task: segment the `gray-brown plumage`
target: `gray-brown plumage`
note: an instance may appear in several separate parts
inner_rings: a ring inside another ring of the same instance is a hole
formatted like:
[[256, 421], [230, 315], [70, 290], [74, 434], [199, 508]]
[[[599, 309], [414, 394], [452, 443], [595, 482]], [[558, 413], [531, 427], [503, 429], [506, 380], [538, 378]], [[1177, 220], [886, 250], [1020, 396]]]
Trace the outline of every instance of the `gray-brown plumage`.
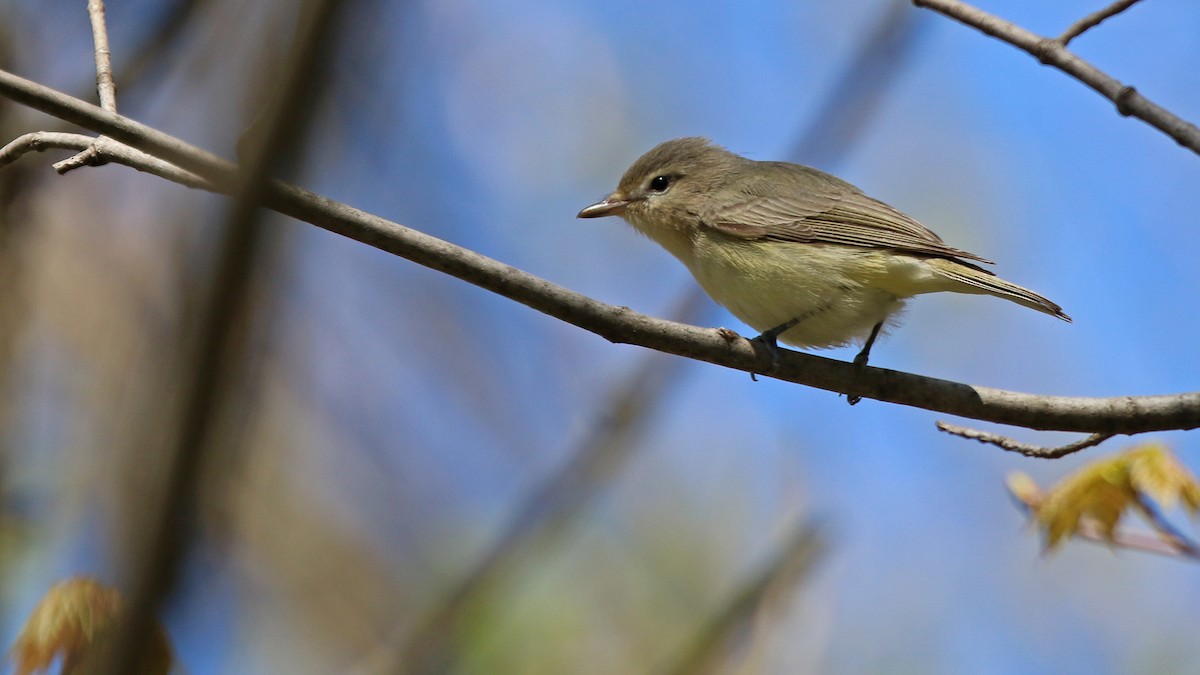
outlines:
[[790, 163], [754, 161], [735, 155], [700, 138], [682, 138], [662, 143], [635, 161], [610, 197], [581, 211], [579, 218], [619, 215], [681, 260], [713, 298], [773, 342], [773, 337], [801, 347], [828, 347], [866, 339], [862, 362], [881, 326], [902, 307], [903, 300], [916, 294], [943, 291], [991, 294], [1069, 321], [1059, 305], [1034, 292], [1000, 278], [976, 264], [991, 261], [949, 245], [922, 224], [838, 178], [815, 169]]

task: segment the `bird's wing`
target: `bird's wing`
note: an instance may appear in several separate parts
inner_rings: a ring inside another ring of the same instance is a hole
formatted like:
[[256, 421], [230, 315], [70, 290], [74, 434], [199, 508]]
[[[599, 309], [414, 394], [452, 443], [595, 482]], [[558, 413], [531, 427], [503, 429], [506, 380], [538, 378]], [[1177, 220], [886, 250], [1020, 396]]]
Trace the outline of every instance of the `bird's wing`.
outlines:
[[737, 238], [804, 243], [825, 243], [860, 247], [893, 249], [927, 255], [968, 259], [987, 263], [991, 262], [975, 254], [946, 245], [937, 235], [918, 222], [886, 204], [867, 196], [849, 184], [816, 170], [809, 169], [812, 188], [788, 190], [788, 181], [761, 180], [742, 186], [742, 200], [700, 214], [704, 225]]

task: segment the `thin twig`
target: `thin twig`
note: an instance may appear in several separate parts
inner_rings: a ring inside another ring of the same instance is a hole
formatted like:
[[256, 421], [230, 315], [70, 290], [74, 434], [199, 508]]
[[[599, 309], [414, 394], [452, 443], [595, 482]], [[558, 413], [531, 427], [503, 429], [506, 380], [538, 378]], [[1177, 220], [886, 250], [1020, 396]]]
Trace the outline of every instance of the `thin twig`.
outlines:
[[1124, 84], [1101, 71], [1065, 48], [1058, 40], [1038, 35], [958, 0], [913, 0], [914, 5], [931, 9], [999, 39], [1025, 51], [1046, 65], [1053, 66], [1077, 79], [1114, 103], [1119, 114], [1138, 118], [1166, 134], [1195, 153], [1200, 154], [1200, 129], [1147, 99], [1130, 86]]
[[105, 8], [102, 0], [88, 0], [87, 8], [92, 28], [95, 53], [96, 75], [97, 86], [101, 108], [112, 113], [117, 112], [115, 82], [113, 76], [105, 16]]
[[1067, 28], [1056, 40], [1065, 47], [1072, 40], [1088, 30], [1098, 25], [1107, 19], [1124, 11], [1141, 0], [1118, 0], [1109, 6], [1085, 16]]
[[[105, 8], [102, 0], [88, 0], [87, 9], [93, 34], [97, 89], [101, 108], [106, 112], [117, 113], [115, 81], [113, 77], [105, 14]], [[103, 165], [106, 161], [95, 145], [91, 144], [74, 156], [55, 165], [55, 169], [60, 175], [80, 167]], [[101, 141], [102, 136], [96, 139], [96, 145]]]
[[0, 148], [0, 167], [14, 162], [26, 153], [57, 149], [82, 150], [83, 152], [53, 166], [61, 174], [75, 167], [73, 163], [91, 158], [92, 166], [107, 163], [116, 163], [172, 181], [195, 189], [214, 190], [212, 184], [198, 176], [153, 156], [107, 137], [93, 137], [71, 133], [40, 131], [23, 135]]
[[[730, 340], [713, 330], [658, 319], [589, 298], [486, 256], [291, 185], [273, 181], [262, 206], [455, 277], [619, 343], [634, 344], [751, 373], [761, 370], [761, 360], [749, 340]], [[1129, 434], [1200, 427], [1200, 392], [1153, 396], [1124, 396], [1103, 398], [1044, 396], [981, 387], [869, 366], [860, 371], [849, 363], [783, 349], [778, 369], [771, 373], [772, 378], [841, 393], [852, 390], [866, 397], [973, 419], [1042, 430]], [[20, 103], [109, 136], [198, 174], [222, 192], [233, 190], [235, 169], [230, 163], [160, 131], [1, 70], [0, 94]]]
[[1046, 447], [1023, 443], [1007, 436], [956, 425], [939, 420], [936, 425], [940, 431], [1000, 447], [1006, 451], [1015, 452], [1031, 458], [1056, 459], [1100, 444], [1116, 435], [1111, 433], [1096, 433], [1078, 441], [1057, 447]]

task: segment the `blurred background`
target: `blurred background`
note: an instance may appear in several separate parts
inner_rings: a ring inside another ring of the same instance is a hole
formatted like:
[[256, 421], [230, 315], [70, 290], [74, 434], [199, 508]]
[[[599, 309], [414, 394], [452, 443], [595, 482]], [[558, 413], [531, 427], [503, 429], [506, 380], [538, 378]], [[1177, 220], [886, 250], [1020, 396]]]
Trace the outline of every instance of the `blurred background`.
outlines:
[[[777, 673], [1184, 673], [1200, 660], [1197, 569], [1181, 561], [1075, 543], [1048, 558], [1003, 489], [1004, 474], [1019, 468], [1045, 483], [1127, 443], [1121, 439], [1059, 462], [1033, 461], [936, 432], [937, 414], [867, 400], [851, 409], [841, 397], [606, 341], [467, 284], [311, 226], [272, 215], [269, 251], [258, 266], [236, 390], [221, 417], [222, 453], [205, 468], [196, 535], [162, 618], [187, 673], [585, 673], [714, 672]], [[291, 178], [311, 190], [480, 252], [602, 301], [658, 316], [752, 332], [696, 292], [684, 267], [619, 220], [575, 221], [575, 212], [609, 192], [634, 158], [666, 138], [700, 134], [750, 158], [795, 160], [834, 172], [922, 221], [952, 244], [995, 260], [1001, 276], [1046, 294], [1076, 319], [1072, 325], [987, 297], [938, 295], [912, 301], [903, 326], [874, 348], [873, 365], [1029, 393], [1099, 396], [1172, 393], [1196, 389], [1200, 159], [1064, 75], [947, 18], [887, 0], [686, 4], [365, 0], [346, 4], [337, 43], [328, 45], [329, 78]], [[157, 454], [195, 299], [207, 286], [226, 200], [113, 165], [55, 175], [55, 152], [29, 156], [0, 172], [0, 634], [6, 646], [45, 589], [71, 574], [122, 584], [139, 512], [152, 503]], [[261, 104], [293, 37], [296, 3], [217, 0], [110, 2], [108, 16], [120, 112], [226, 157]], [[1185, 118], [1200, 120], [1200, 5], [1182, 0], [1144, 2], [1071, 43], [1081, 56]], [[83, 1], [0, 0], [0, 67], [94, 102], [92, 38]], [[1104, 2], [1023, 0], [981, 5], [1035, 32], [1053, 36]], [[62, 123], [0, 100], [0, 141]], [[1196, 435], [1158, 434], [1196, 469]], [[1012, 430], [1021, 440], [1056, 445], [1073, 437]]]

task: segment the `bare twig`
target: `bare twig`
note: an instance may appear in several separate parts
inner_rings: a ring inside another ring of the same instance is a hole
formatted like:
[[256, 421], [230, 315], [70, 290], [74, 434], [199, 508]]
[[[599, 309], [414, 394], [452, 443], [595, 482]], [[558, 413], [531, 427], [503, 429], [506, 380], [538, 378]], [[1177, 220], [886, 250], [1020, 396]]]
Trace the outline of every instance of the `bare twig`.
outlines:
[[1200, 155], [1200, 129], [1147, 99], [1130, 86], [1125, 85], [1101, 71], [1065, 48], [1058, 40], [1040, 36], [958, 0], [913, 0], [914, 5], [929, 8], [1028, 52], [1044, 64], [1057, 68], [1077, 79], [1114, 103], [1119, 114], [1138, 118], [1166, 134], [1185, 147]]
[[1061, 446], [1053, 447], [1038, 446], [1021, 442], [1006, 436], [938, 421], [936, 425], [940, 431], [1000, 447], [1006, 451], [1015, 452], [1031, 458], [1056, 459], [1100, 444], [1115, 435], [1111, 433], [1096, 433], [1078, 441]]
[[1065, 46], [1075, 38], [1109, 18], [1124, 11], [1141, 0], [1118, 0], [1109, 6], [1085, 16], [1071, 25], [1057, 38], [1058, 42]]
[[28, 152], [37, 152], [53, 149], [79, 150], [84, 151], [69, 159], [55, 164], [54, 168], [61, 174], [75, 167], [74, 162], [89, 161], [92, 166], [108, 163], [121, 164], [195, 189], [214, 190], [213, 185], [196, 175], [146, 153], [103, 136], [93, 137], [71, 133], [40, 131], [22, 135], [0, 149], [0, 167], [12, 163]]
[[[93, 34], [97, 87], [101, 109], [113, 113], [117, 113], [115, 81], [113, 77], [105, 14], [105, 8], [102, 0], [88, 0], [87, 9]], [[59, 174], [64, 174], [74, 169], [86, 166], [99, 166], [107, 161], [95, 146], [90, 144], [76, 155], [55, 165], [55, 169]], [[95, 140], [98, 145], [102, 136]]]
[[[285, 183], [272, 182], [263, 206], [450, 275], [617, 342], [633, 344], [748, 372], [763, 370], [757, 351], [748, 340], [729, 340], [715, 330], [689, 326], [650, 317], [625, 308], [602, 303], [475, 252]], [[1043, 396], [987, 388], [868, 366], [860, 372], [851, 363], [785, 350], [773, 378], [842, 393], [850, 390], [869, 398], [942, 412], [951, 415], [1035, 429], [1122, 434], [1200, 427], [1200, 392], [1155, 396], [1132, 396], [1101, 398]], [[234, 165], [160, 131], [0, 70], [0, 94], [46, 113], [105, 134], [195, 173], [224, 193], [233, 189]]]
[[89, 0], [87, 8], [92, 27], [95, 55], [97, 86], [101, 108], [110, 112], [117, 112], [116, 101], [116, 90], [113, 76], [106, 24], [104, 3], [100, 0]]

